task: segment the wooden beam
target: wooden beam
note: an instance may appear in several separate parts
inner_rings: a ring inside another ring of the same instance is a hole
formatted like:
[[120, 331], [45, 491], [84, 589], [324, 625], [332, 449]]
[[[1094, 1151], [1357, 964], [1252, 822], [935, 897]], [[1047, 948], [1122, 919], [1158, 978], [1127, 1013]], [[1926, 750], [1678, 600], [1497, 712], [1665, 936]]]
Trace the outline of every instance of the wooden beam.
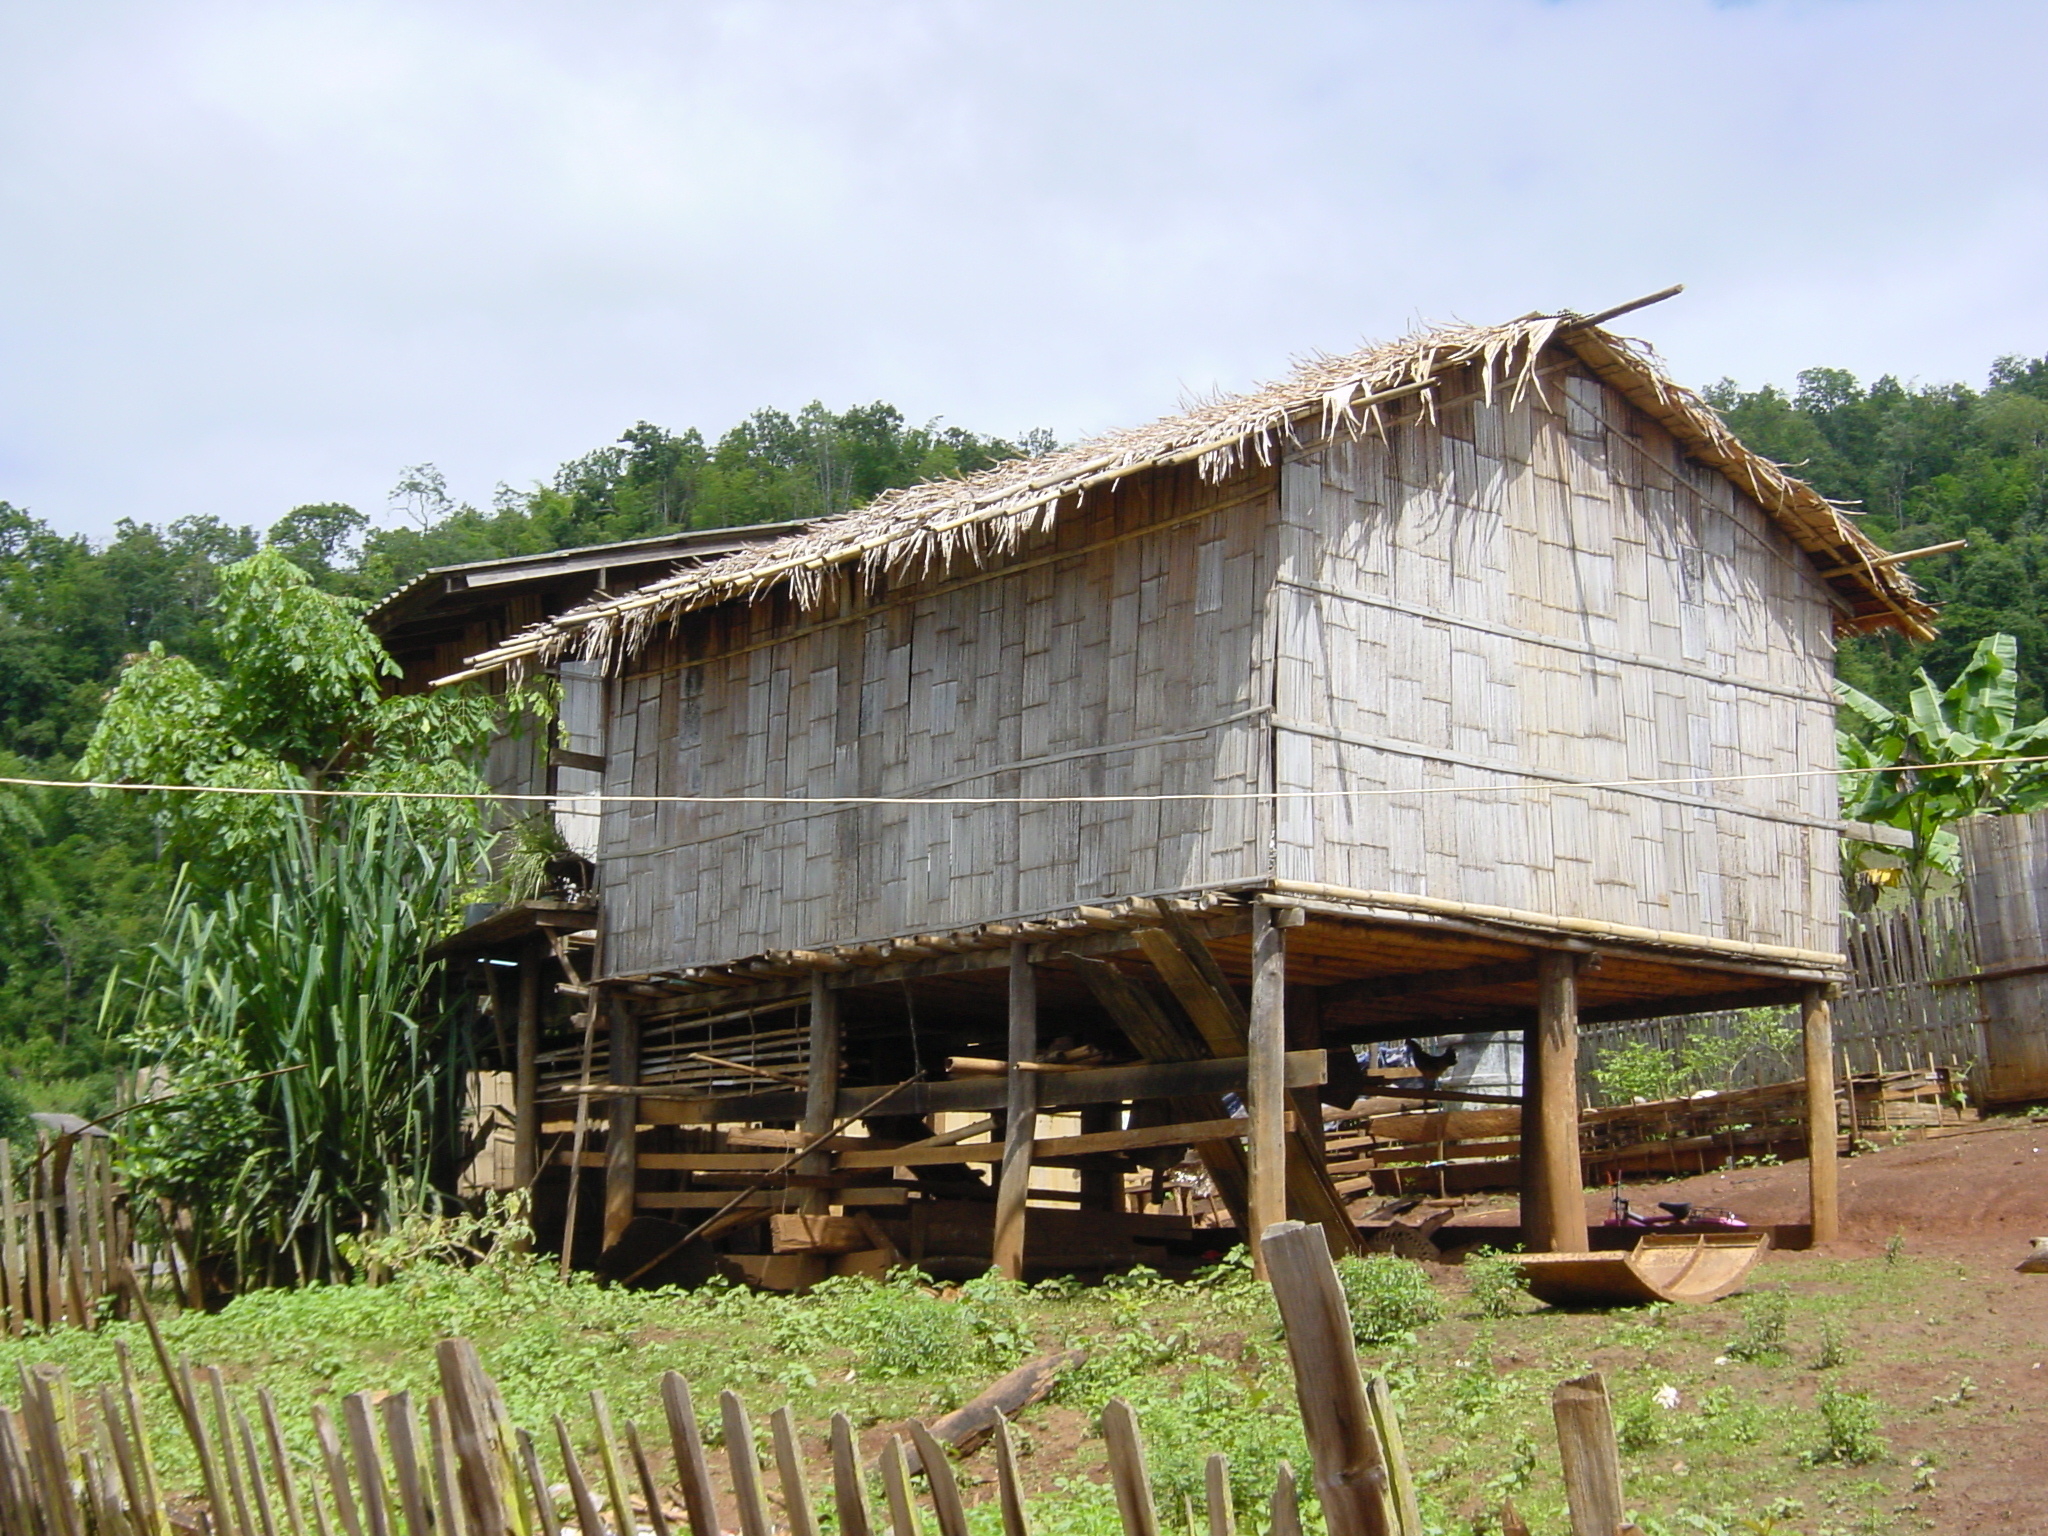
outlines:
[[1451, 991], [1487, 988], [1537, 980], [1539, 961], [1531, 959], [1492, 962], [1462, 967], [1422, 971], [1402, 972], [1339, 983], [1321, 989], [1325, 1007], [1367, 1006], [1406, 997]]
[[[811, 977], [808, 1041], [809, 1057], [803, 1117], [800, 1128], [806, 1140], [815, 1139], [832, 1127], [839, 1084], [842, 1045], [839, 1000], [825, 984], [823, 971]], [[831, 1158], [821, 1150], [800, 1161], [797, 1171], [811, 1175], [829, 1172]], [[808, 1194], [802, 1208], [806, 1214], [822, 1214], [828, 1209], [829, 1193], [816, 1189]]]
[[[1194, 926], [1169, 904], [1156, 904], [1162, 927], [1139, 930], [1140, 947], [1198, 1029], [1212, 1055], [1233, 1056], [1248, 1051], [1250, 1027], [1249, 1013]], [[1287, 1200], [1292, 1213], [1325, 1227], [1331, 1250], [1341, 1256], [1356, 1252], [1357, 1237], [1342, 1198], [1328, 1174], [1320, 1149], [1320, 1120], [1315, 1114], [1314, 1094], [1301, 1098], [1285, 1144]], [[1319, 1050], [1319, 1029], [1314, 1036], [1286, 1043]]]
[[[634, 1217], [637, 1182], [637, 1124], [640, 1100], [635, 1096], [622, 1094], [611, 1098], [606, 1141], [606, 1165], [602, 1249], [608, 1250], [618, 1242]], [[609, 1046], [609, 1077], [623, 1085], [637, 1084], [640, 1074], [640, 1019], [624, 999], [615, 995], [608, 999], [611, 1024]]]
[[[1154, 1063], [1184, 1066], [1201, 1064], [1205, 1052], [1202, 1044], [1159, 1006], [1152, 996], [1109, 962], [1069, 955], [1065, 962], [1083, 978], [1098, 1001], [1141, 1053]], [[1242, 1232], [1249, 1218], [1246, 1153], [1233, 1139], [1197, 1143], [1196, 1150], [1220, 1199]], [[1133, 1094], [1131, 1098], [1167, 1098], [1170, 1119], [1181, 1122], [1219, 1119], [1226, 1113], [1222, 1100], [1213, 1093]], [[1066, 1095], [1065, 1082], [1054, 1090]]]
[[1252, 993], [1248, 1019], [1249, 1042], [1245, 1103], [1250, 1122], [1247, 1144], [1249, 1171], [1248, 1220], [1244, 1233], [1262, 1277], [1267, 1260], [1258, 1236], [1286, 1220], [1285, 1117], [1287, 1102], [1284, 1081], [1284, 1008], [1285, 974], [1284, 931], [1273, 909], [1261, 904], [1254, 908]]
[[[1247, 1080], [1246, 1057], [1166, 1063], [1146, 1063], [1040, 1077], [1039, 1112], [1148, 1098], [1244, 1091]], [[643, 1119], [660, 1124], [752, 1124], [758, 1122], [795, 1123], [803, 1117], [803, 1096], [793, 1092], [703, 1097], [663, 1085], [637, 1089]], [[955, 1081], [912, 1083], [892, 1096], [888, 1113], [919, 1116], [945, 1112], [990, 1112], [1005, 1107], [1008, 1084], [1001, 1078], [974, 1077]], [[1325, 1080], [1326, 1065], [1322, 1051], [1301, 1051], [1286, 1055], [1286, 1087], [1316, 1087]], [[875, 1087], [841, 1087], [834, 1107], [838, 1118], [857, 1116]]]
[[1567, 953], [1544, 952], [1538, 988], [1539, 1099], [1536, 1118], [1541, 1122], [1542, 1201], [1545, 1208], [1544, 1229], [1550, 1251], [1584, 1251], [1588, 1240], [1580, 1146], [1577, 1071], [1578, 1039], [1576, 996], [1577, 957]]
[[1024, 1270], [1026, 1216], [1036, 1123], [1037, 1077], [1024, 1068], [1035, 1060], [1038, 1047], [1037, 994], [1028, 943], [1013, 943], [1010, 952], [1008, 1006], [1008, 1061], [1004, 1147], [998, 1184], [992, 1246], [992, 1265], [1009, 1280], [1022, 1280]]
[[1827, 988], [1815, 986], [1807, 988], [1802, 1003], [1808, 1160], [1810, 1242], [1816, 1246], [1833, 1242], [1839, 1237], [1838, 1148], [1835, 1102], [1833, 1028]]
[[[1248, 1123], [1242, 1117], [1227, 1117], [1214, 1120], [1139, 1127], [1034, 1140], [1033, 1159], [1038, 1162], [1177, 1145], [1193, 1146], [1205, 1141], [1242, 1138]], [[1005, 1142], [943, 1146], [919, 1145], [896, 1148], [847, 1148], [836, 1155], [836, 1167], [844, 1171], [1005, 1161]]]

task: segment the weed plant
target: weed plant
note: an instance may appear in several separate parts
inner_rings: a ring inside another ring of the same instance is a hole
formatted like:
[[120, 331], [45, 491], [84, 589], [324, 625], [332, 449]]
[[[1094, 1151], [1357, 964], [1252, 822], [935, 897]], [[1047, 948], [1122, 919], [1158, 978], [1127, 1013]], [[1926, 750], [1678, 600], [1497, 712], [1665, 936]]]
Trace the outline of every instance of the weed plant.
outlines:
[[1822, 1389], [1818, 1403], [1822, 1432], [1821, 1444], [1809, 1456], [1814, 1462], [1834, 1462], [1862, 1467], [1886, 1458], [1888, 1447], [1880, 1432], [1878, 1412], [1870, 1394], [1827, 1386]]
[[1521, 1311], [1528, 1298], [1527, 1282], [1517, 1261], [1509, 1254], [1482, 1248], [1467, 1256], [1462, 1267], [1467, 1281], [1468, 1293], [1482, 1318], [1499, 1319], [1510, 1317]]
[[1383, 1345], [1404, 1341], [1419, 1329], [1442, 1318], [1446, 1307], [1441, 1296], [1421, 1263], [1390, 1255], [1370, 1255], [1341, 1259], [1336, 1266], [1351, 1313], [1354, 1334], [1361, 1345]]
[[1744, 1300], [1742, 1329], [1724, 1351], [1730, 1359], [1762, 1363], [1782, 1358], [1786, 1352], [1791, 1299], [1784, 1291], [1766, 1291], [1749, 1296]]

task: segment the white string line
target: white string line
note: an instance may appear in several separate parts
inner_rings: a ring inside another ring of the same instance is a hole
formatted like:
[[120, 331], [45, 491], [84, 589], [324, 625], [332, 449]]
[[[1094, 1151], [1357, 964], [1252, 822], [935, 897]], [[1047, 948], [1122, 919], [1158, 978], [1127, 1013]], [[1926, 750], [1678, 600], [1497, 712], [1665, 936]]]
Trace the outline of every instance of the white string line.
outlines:
[[[1734, 775], [1686, 775], [1668, 778], [1542, 783], [1509, 783], [1325, 790], [1174, 792], [1131, 794], [1011, 796], [705, 795], [610, 794], [599, 792], [533, 793], [212, 785], [60, 780], [0, 776], [0, 787], [290, 797], [600, 804], [742, 805], [1034, 805], [1349, 799], [1503, 792], [1545, 793], [1742, 783], [1803, 778], [1972, 769], [2048, 763], [2048, 754], [1931, 764], [1918, 763], [1790, 770]], [[1013, 768], [989, 772], [1027, 771]]]

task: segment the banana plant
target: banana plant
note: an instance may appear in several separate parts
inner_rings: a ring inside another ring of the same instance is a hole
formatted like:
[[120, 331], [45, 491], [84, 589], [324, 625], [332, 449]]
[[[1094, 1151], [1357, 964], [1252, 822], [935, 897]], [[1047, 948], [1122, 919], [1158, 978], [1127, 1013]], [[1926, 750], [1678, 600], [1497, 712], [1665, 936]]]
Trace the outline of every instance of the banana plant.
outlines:
[[[2048, 762], [2012, 761], [2048, 755], [2048, 717], [2022, 726], [2017, 719], [2017, 642], [2008, 634], [1994, 634], [1979, 641], [1963, 670], [1946, 689], [1921, 669], [1903, 713], [1840, 681], [1834, 687], [1850, 720], [1850, 729], [1838, 731], [1843, 819], [1896, 828], [1909, 834], [1913, 843], [1903, 852], [1903, 878], [1917, 900], [1937, 875], [1960, 878], [1960, 842], [1951, 824], [1971, 815], [2025, 812], [2048, 804]], [[1860, 869], [1864, 856], [1851, 846], [1851, 863]]]

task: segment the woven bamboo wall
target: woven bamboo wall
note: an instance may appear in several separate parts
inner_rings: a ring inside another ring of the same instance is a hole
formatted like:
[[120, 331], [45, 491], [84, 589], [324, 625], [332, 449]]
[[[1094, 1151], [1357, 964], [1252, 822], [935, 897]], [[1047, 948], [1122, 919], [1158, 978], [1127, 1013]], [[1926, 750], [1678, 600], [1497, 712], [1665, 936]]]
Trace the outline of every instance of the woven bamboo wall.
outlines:
[[1533, 792], [1281, 802], [1277, 859], [1282, 877], [1362, 889], [1413, 893], [1758, 942], [1831, 950], [1836, 938], [1835, 782], [1828, 776], [1618, 791], [1555, 791], [1556, 781], [1668, 779], [1826, 767], [1834, 761], [1831, 614], [1809, 561], [1724, 479], [1689, 462], [1655, 423], [1576, 365], [1547, 376], [1543, 399], [1515, 408], [1469, 399], [1393, 431], [1389, 445], [1338, 439], [1283, 466], [1283, 549], [1274, 598], [1280, 639], [1276, 758], [1279, 787], [1326, 790], [1519, 783]]
[[[936, 930], [1087, 901], [1269, 875], [1815, 949], [1835, 947], [1835, 784], [1829, 775], [1708, 785], [1690, 777], [1825, 767], [1833, 761], [1831, 613], [1808, 560], [1720, 476], [1687, 461], [1661, 428], [1575, 364], [1546, 376], [1544, 399], [1486, 404], [1470, 395], [1363, 443], [1337, 439], [1212, 488], [1186, 469], [1133, 479], [1003, 560], [847, 598], [838, 613], [801, 615], [782, 597], [706, 611], [611, 687], [608, 791], [718, 795], [1109, 794], [1292, 788], [1414, 788], [1513, 782], [1540, 792], [1301, 801], [1040, 807], [610, 806], [604, 826], [608, 974], [628, 974], [788, 948]], [[1560, 781], [1679, 779], [1635, 791], [1557, 791]]]
[[[963, 569], [848, 600], [839, 614], [802, 616], [784, 598], [693, 615], [675, 640], [613, 686], [607, 788], [614, 793], [941, 795], [1257, 790], [1263, 786], [1259, 707], [1271, 696], [1261, 631], [1262, 585], [1271, 567], [1273, 472], [1257, 471], [1208, 487], [1190, 470], [1131, 483], [989, 569]], [[1107, 897], [1245, 878], [1263, 869], [1258, 802], [1132, 806], [978, 807], [609, 806], [605, 826], [606, 972], [628, 974], [758, 952], [940, 929]]]

